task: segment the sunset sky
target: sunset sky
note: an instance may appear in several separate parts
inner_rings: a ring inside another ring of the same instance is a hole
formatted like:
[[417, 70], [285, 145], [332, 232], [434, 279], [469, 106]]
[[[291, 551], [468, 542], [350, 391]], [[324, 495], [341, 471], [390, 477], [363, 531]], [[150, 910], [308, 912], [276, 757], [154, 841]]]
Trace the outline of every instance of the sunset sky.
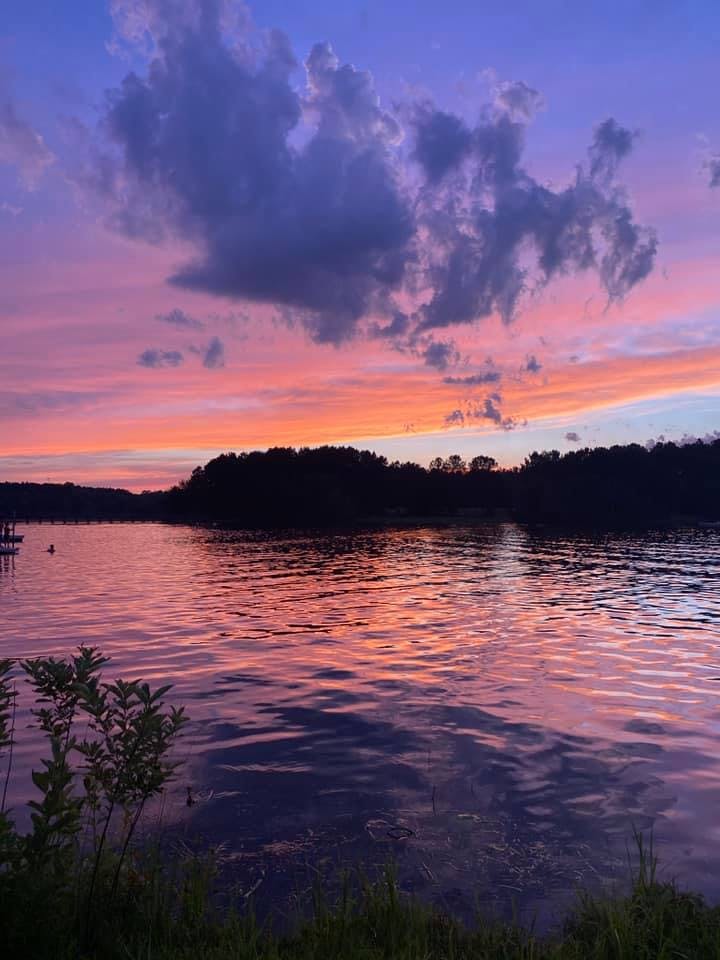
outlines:
[[610, 0], [606, 2], [425, 0], [257, 0], [246, 5], [218, 0], [5, 0], [0, 37], [0, 480], [72, 480], [142, 489], [169, 485], [220, 451], [344, 442], [426, 464], [433, 455], [488, 453], [507, 465], [519, 463], [531, 450], [702, 436], [720, 429], [720, 4], [715, 0]]

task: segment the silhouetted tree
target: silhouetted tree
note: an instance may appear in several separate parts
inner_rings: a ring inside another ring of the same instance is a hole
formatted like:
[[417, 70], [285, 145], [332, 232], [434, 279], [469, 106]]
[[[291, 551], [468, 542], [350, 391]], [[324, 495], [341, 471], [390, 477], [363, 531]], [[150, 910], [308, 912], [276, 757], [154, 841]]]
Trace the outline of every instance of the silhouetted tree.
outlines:
[[497, 460], [491, 456], [481, 455], [477, 455], [470, 460], [469, 467], [470, 471], [491, 471], [497, 467]]
[[460, 473], [466, 471], [466, 464], [463, 458], [459, 454], [454, 454], [445, 459], [443, 466], [443, 469], [452, 473]]
[[320, 525], [351, 523], [360, 518], [402, 513], [424, 516], [450, 515], [470, 509], [497, 515], [498, 510], [524, 521], [587, 523], [609, 526], [664, 523], [686, 515], [714, 518], [720, 516], [720, 439], [712, 442], [658, 443], [651, 448], [635, 445], [576, 449], [562, 455], [556, 450], [530, 453], [520, 468], [500, 470], [492, 456], [476, 455], [468, 466], [460, 455], [432, 459], [428, 470], [414, 463], [388, 462], [384, 456], [350, 447], [289, 448], [279, 447], [246, 453], [225, 453], [196, 468], [187, 479], [165, 492], [134, 494], [121, 490], [60, 484], [0, 483], [0, 516], [93, 519], [143, 519], [212, 520], [249, 527]]

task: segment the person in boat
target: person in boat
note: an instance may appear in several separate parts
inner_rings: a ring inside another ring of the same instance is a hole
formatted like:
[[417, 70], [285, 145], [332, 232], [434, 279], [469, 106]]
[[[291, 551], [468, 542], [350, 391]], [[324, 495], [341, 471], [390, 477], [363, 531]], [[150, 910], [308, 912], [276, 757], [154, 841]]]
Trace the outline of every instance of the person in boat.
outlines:
[[50, 544], [49, 548], [48, 548], [47, 552], [51, 554], [54, 554], [55, 550], [54, 544]]

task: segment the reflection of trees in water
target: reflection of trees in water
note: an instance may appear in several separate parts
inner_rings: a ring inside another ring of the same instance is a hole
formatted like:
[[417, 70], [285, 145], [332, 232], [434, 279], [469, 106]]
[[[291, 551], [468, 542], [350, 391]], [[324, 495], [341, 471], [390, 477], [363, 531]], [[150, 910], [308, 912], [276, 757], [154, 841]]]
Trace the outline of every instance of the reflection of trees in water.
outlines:
[[[186, 743], [197, 764], [191, 809], [182, 788], [176, 807], [190, 821], [187, 833], [223, 839], [234, 866], [253, 885], [264, 868], [262, 890], [307, 880], [306, 862], [382, 862], [396, 853], [405, 885], [439, 898], [463, 910], [479, 885], [494, 896], [527, 904], [572, 889], [580, 869], [586, 880], [612, 872], [632, 828], [654, 820], [674, 855], [684, 840], [714, 853], [716, 685], [705, 681], [717, 675], [717, 538], [706, 531], [636, 537], [557, 536], [510, 524], [302, 533], [249, 534], [202, 527], [125, 525], [58, 528], [65, 563], [48, 578], [45, 553], [25, 552], [12, 585], [7, 652], [28, 656], [63, 635], [94, 642], [100, 629], [122, 674], [174, 681], [176, 701], [187, 703], [196, 724]], [[693, 864], [675, 864], [684, 880], [703, 890]], [[411, 837], [384, 836], [395, 824], [414, 831]], [[25, 741], [17, 759], [22, 765], [32, 747]], [[679, 799], [667, 821], [663, 813], [676, 795]]]
[[[431, 896], [457, 888], [468, 897], [478, 884], [490, 894], [527, 903], [570, 892], [577, 880], [609, 875], [625, 862], [625, 844], [633, 829], [651, 826], [675, 800], [676, 790], [664, 787], [663, 776], [684, 777], [682, 789], [696, 802], [689, 771], [710, 765], [707, 755], [681, 738], [673, 754], [664, 747], [675, 721], [644, 723], [635, 711], [671, 708], [672, 696], [653, 675], [642, 677], [642, 698], [632, 700], [635, 671], [673, 653], [654, 642], [656, 626], [672, 627], [673, 645], [679, 644], [678, 621], [660, 622], [690, 588], [687, 573], [709, 563], [709, 553], [686, 534], [644, 538], [552, 535], [510, 525], [382, 531], [374, 534], [258, 539], [258, 552], [273, 544], [262, 564], [283, 544], [276, 570], [288, 571], [288, 583], [260, 591], [266, 602], [282, 603], [264, 623], [278, 650], [256, 662], [265, 671], [255, 692], [253, 672], [227, 676], [228, 694], [258, 701], [253, 715], [259, 744], [231, 749], [233, 772], [227, 790], [242, 790], [243, 822], [254, 824], [244, 851], [256, 860], [293, 849], [293, 863], [330, 856], [350, 862], [355, 855], [378, 863], [392, 851], [400, 854], [404, 880]], [[402, 841], [371, 840], [367, 822], [406, 825], [415, 835]], [[652, 603], [657, 582], [664, 584], [657, 620], [645, 634], [636, 602]], [[693, 657], [698, 657], [702, 636], [693, 629]], [[669, 837], [678, 842], [684, 825], [674, 822]], [[220, 534], [227, 549], [243, 535]]]
[[472, 910], [475, 897], [525, 905], [568, 899], [578, 881], [590, 882], [613, 874], [624, 861], [625, 842], [635, 828], [647, 829], [672, 801], [643, 761], [656, 758], [659, 748], [651, 744], [608, 748], [579, 736], [556, 734], [529, 723], [510, 722], [478, 708], [432, 705], [427, 711], [415, 704], [398, 717], [360, 714], [359, 698], [337, 688], [324, 709], [266, 704], [258, 710], [268, 724], [251, 729], [251, 742], [243, 744], [243, 729], [225, 723], [218, 730], [218, 747], [212, 747], [213, 730], [210, 726], [202, 778], [217, 799], [194, 814], [192, 828], [226, 842], [227, 853], [243, 854], [233, 868], [250, 877], [264, 870], [266, 892], [274, 896], [310, 862], [324, 869], [361, 862], [376, 869], [395, 856], [404, 885], [464, 913]]

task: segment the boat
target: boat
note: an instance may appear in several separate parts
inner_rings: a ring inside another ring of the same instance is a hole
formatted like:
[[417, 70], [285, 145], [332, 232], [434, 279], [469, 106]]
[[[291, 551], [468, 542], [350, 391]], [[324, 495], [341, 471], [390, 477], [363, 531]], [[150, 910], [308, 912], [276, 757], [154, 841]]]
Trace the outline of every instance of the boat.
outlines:
[[24, 539], [24, 534], [11, 534], [7, 541], [11, 544], [18, 543], [22, 543]]
[[15, 555], [19, 552], [19, 548], [12, 546], [0, 544], [0, 556]]

